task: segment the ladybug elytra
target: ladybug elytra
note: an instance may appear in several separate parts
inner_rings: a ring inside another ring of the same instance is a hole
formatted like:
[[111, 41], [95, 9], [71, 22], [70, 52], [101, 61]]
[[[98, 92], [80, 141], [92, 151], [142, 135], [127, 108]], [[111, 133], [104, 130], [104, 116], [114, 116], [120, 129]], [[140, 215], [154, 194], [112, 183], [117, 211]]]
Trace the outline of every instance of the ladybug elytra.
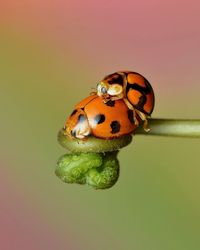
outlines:
[[101, 97], [97, 95], [90, 95], [75, 106], [75, 108], [71, 115], [67, 120], [64, 127], [65, 133], [68, 137], [73, 138], [84, 139], [91, 135], [92, 135], [98, 138], [111, 139], [119, 137], [124, 135], [131, 134], [137, 127], [134, 120], [134, 112], [128, 108], [126, 104], [123, 99], [114, 100], [110, 100], [106, 102], [103, 102]]

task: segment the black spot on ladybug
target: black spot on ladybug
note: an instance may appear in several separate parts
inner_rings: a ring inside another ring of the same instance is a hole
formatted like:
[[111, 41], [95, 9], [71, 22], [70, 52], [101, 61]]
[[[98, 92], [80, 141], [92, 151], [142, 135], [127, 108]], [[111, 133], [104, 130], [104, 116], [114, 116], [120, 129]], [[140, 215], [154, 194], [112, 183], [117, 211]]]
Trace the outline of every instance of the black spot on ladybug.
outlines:
[[108, 105], [106, 106], [114, 107], [115, 105], [115, 101], [110, 100], [104, 104]]
[[143, 107], [147, 100], [147, 99], [146, 95], [142, 95], [141, 97], [140, 95], [139, 101], [137, 105], [139, 106], [137, 107]]
[[115, 73], [113, 74], [109, 75], [103, 79], [106, 80], [107, 80], [109, 84], [118, 84], [122, 86], [123, 86], [123, 82], [124, 82], [123, 76], [117, 73]]
[[131, 124], [132, 124], [136, 123], [134, 121], [134, 114], [133, 110], [130, 110], [129, 108], [128, 113], [128, 118]]
[[96, 124], [100, 124], [104, 122], [105, 120], [105, 115], [101, 114], [97, 114], [99, 115], [96, 115], [94, 119]]
[[146, 85], [147, 83], [146, 84], [147, 79], [145, 82], [145, 84], [146, 86], [144, 87], [141, 86], [136, 83], [130, 84], [131, 83], [127, 83], [126, 91], [126, 95], [128, 93], [130, 89], [132, 89], [138, 91], [142, 94], [145, 94], [146, 95], [150, 93], [151, 91], [151, 89], [149, 85]]
[[72, 116], [76, 114], [77, 112], [76, 108], [71, 114], [70, 116]]
[[110, 126], [112, 130], [111, 133], [114, 134], [118, 133], [120, 130], [121, 125], [120, 124], [118, 121], [112, 121], [112, 124], [111, 122]]
[[82, 114], [80, 114], [78, 118], [78, 123], [81, 123], [85, 121], [86, 119], [86, 117]]

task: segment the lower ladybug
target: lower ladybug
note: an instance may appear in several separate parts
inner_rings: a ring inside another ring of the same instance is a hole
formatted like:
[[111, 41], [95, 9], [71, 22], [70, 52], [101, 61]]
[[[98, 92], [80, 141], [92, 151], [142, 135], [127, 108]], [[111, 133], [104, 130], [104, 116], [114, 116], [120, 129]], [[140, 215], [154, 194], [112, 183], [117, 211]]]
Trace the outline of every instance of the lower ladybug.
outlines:
[[151, 114], [153, 112], [155, 99], [153, 89], [147, 79], [140, 74], [135, 72], [129, 71], [119, 71], [106, 76], [102, 81], [97, 84], [97, 95], [102, 97], [105, 103], [109, 101], [115, 101], [113, 100], [123, 99], [129, 109], [133, 110], [134, 114], [134, 119], [137, 126], [139, 123], [136, 114], [144, 121], [144, 128], [147, 132], [149, 130], [147, 125], [148, 125], [147, 119]]
[[102, 98], [97, 95], [91, 95], [84, 99], [76, 105], [74, 110], [70, 116], [67, 120], [64, 127], [65, 133], [68, 137], [72, 138], [85, 139], [89, 136], [92, 135], [98, 138], [109, 139], [117, 138], [127, 134], [131, 134], [137, 127], [134, 120], [134, 112], [128, 108], [123, 99], [115, 100], [111, 100], [106, 102], [102, 102]]

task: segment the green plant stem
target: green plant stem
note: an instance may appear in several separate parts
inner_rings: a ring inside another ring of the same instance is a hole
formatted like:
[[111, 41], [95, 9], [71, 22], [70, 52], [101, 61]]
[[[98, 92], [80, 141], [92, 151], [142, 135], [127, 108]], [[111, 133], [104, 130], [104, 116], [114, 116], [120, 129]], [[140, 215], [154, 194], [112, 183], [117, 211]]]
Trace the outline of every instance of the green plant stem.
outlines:
[[73, 153], [79, 153], [84, 152], [82, 153], [91, 152], [100, 153], [111, 152], [116, 151], [126, 146], [131, 143], [132, 139], [132, 135], [126, 135], [119, 138], [116, 138], [111, 140], [107, 140], [98, 138], [91, 136], [86, 139], [87, 140], [83, 140], [72, 138], [74, 139], [67, 137], [64, 133], [64, 129], [61, 129], [58, 133], [58, 141], [62, 147], [66, 148], [69, 151]]
[[150, 131], [149, 132], [145, 132], [141, 125], [135, 132], [136, 135], [140, 134], [141, 135], [165, 136], [172, 137], [196, 138], [200, 138], [200, 120], [196, 120], [178, 119], [160, 119], [152, 118], [148, 120], [148, 125], [150, 129]]
[[[72, 139], [65, 136], [63, 128], [58, 132], [58, 141], [63, 147], [67, 149], [70, 153], [63, 155], [58, 161], [55, 173], [63, 182], [82, 184], [86, 184], [96, 189], [106, 189], [112, 187], [116, 182], [119, 176], [119, 162], [117, 159], [118, 150], [130, 144], [132, 140], [132, 135], [128, 135], [111, 140], [107, 140], [96, 138], [92, 136], [88, 137], [87, 140]], [[135, 134], [138, 135], [143, 135], [166, 136], [171, 137], [194, 138], [200, 138], [200, 120], [166, 119], [149, 119], [148, 124], [150, 131], [146, 133], [142, 125], [136, 129]]]

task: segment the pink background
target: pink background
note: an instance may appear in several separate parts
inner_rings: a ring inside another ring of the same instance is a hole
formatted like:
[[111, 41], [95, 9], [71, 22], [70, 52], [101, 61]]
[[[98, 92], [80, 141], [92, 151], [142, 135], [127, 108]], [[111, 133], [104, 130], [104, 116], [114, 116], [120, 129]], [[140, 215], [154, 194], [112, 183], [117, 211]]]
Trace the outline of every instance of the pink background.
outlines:
[[74, 104], [88, 95], [99, 80], [109, 73], [124, 69], [132, 70], [141, 73], [151, 82], [156, 94], [156, 107], [152, 117], [200, 118], [199, 95], [200, 91], [199, 76], [200, 54], [200, 1], [145, 0], [137, 1], [126, 0], [122, 1], [56, 0], [9, 1], [1, 0], [0, 7], [0, 45], [1, 123], [0, 162], [1, 166], [0, 185], [0, 246], [1, 250], [21, 249], [82, 249], [139, 249], [144, 250], [199, 249], [200, 204], [199, 199], [200, 186], [199, 181], [199, 141], [156, 138], [136, 138], [135, 143], [121, 153], [120, 159], [122, 171], [119, 183], [111, 190], [99, 192], [80, 186], [63, 184], [54, 176], [54, 167], [58, 157], [65, 153], [56, 142], [56, 134], [59, 128], [63, 126], [66, 117], [71, 111]]

